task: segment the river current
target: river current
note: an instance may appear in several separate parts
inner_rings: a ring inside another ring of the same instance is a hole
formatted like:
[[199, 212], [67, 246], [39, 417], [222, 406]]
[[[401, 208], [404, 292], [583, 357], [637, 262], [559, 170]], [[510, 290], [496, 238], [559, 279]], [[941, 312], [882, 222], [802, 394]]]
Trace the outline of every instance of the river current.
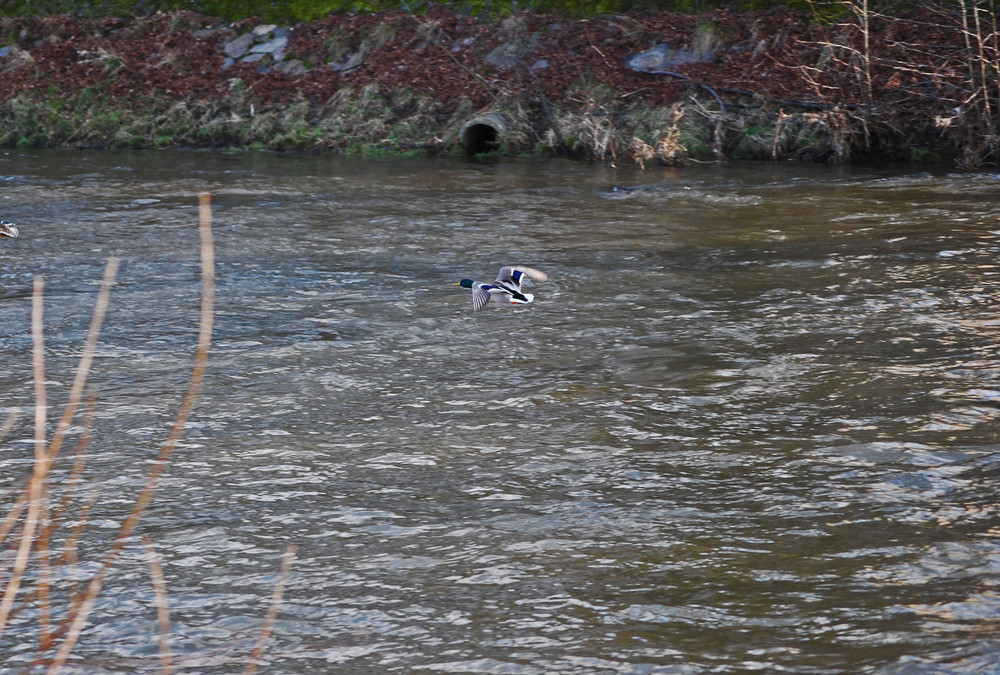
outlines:
[[[203, 152], [30, 152], [0, 156], [0, 218], [18, 223], [20, 238], [0, 240], [0, 421], [18, 411], [12, 431], [0, 441], [0, 495], [9, 506], [30, 471], [34, 435], [30, 321], [32, 279], [43, 276], [50, 431], [65, 402], [107, 258], [120, 257], [121, 266], [90, 380], [97, 397], [92, 443], [77, 500], [97, 499], [86, 519], [75, 505], [54, 539], [57, 545], [81, 522], [80, 562], [56, 569], [55, 586], [92, 575], [140, 490], [186, 390], [197, 336], [200, 281], [196, 196], [212, 194], [217, 265], [216, 325], [204, 392], [141, 526], [162, 560], [170, 607], [172, 652], [180, 673], [239, 673], [255, 646], [289, 543], [298, 549], [260, 669], [270, 673], [914, 673], [1000, 673], [1000, 350], [1000, 177], [917, 170], [753, 164], [636, 171], [558, 160], [348, 159], [325, 156]], [[148, 563], [138, 541], [127, 544], [72, 655], [70, 673], [161, 672], [156, 611]], [[537, 299], [530, 305], [493, 304], [474, 314], [470, 291], [452, 285], [464, 276], [490, 282], [509, 263], [547, 271], [549, 281], [524, 286]], [[15, 615], [0, 640], [0, 672], [24, 672], [37, 653], [38, 616], [29, 608]], [[74, 453], [68, 446], [52, 477], [54, 495], [64, 489]]]

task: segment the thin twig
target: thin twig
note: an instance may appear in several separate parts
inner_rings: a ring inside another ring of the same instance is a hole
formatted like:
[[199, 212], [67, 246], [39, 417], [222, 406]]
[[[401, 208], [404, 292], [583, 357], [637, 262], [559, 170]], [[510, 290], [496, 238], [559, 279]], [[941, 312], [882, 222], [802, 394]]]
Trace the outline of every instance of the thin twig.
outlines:
[[0, 636], [6, 626], [27, 565], [36, 529], [44, 517], [45, 482], [50, 463], [45, 444], [45, 432], [47, 404], [44, 374], [44, 327], [43, 317], [44, 301], [43, 297], [44, 281], [40, 276], [35, 276], [32, 299], [31, 331], [33, 343], [33, 367], [35, 391], [35, 458], [32, 476], [28, 486], [28, 510], [11, 576], [8, 580], [0, 605]]
[[567, 149], [562, 135], [551, 114], [547, 97], [546, 97], [540, 80], [531, 68], [522, 63], [525, 69], [535, 82], [537, 87], [540, 101], [549, 126], [553, 133], [557, 141], [560, 154], [564, 154]]
[[211, 200], [209, 193], [202, 193], [199, 198], [199, 231], [201, 242], [202, 292], [198, 343], [188, 388], [172, 427], [147, 477], [145, 485], [128, 517], [124, 521], [101, 566], [89, 584], [83, 600], [67, 621], [67, 634], [47, 672], [54, 675], [65, 662], [79, 638], [81, 632], [95, 604], [104, 579], [137, 527], [142, 516], [154, 497], [159, 481], [184, 431], [200, 392], [207, 366], [214, 320], [215, 279], [214, 274], [214, 246], [212, 232]]
[[252, 675], [256, 670], [261, 656], [271, 634], [276, 616], [283, 597], [284, 587], [286, 583], [298, 548], [293, 544], [288, 546], [282, 560], [281, 573], [274, 588], [270, 605], [266, 614], [259, 638], [244, 672], [245, 675]]
[[693, 86], [697, 86], [702, 88], [709, 92], [716, 100], [720, 108], [720, 112], [726, 116], [726, 108], [721, 98], [713, 88], [708, 85], [683, 74], [668, 70], [648, 70], [643, 72], [654, 74], [666, 75], [683, 80], [689, 83]]
[[159, 558], [151, 540], [144, 536], [141, 540], [150, 570], [154, 591], [154, 597], [157, 611], [158, 625], [160, 630], [159, 647], [162, 667], [160, 671], [166, 675], [170, 675], [174, 670], [174, 665], [170, 647], [170, 621], [168, 597], [166, 585], [162, 567]]
[[[119, 265], [119, 259], [114, 257], [108, 260], [102, 282], [94, 308], [83, 351], [71, 389], [68, 400], [47, 451], [50, 461], [58, 454], [76, 412], [96, 350], [97, 342], [109, 303], [110, 294]], [[18, 499], [10, 509], [4, 521], [0, 526], [0, 543], [6, 538], [17, 522], [28, 498], [30, 485], [26, 485]], [[0, 619], [0, 633], [4, 624]]]
[[16, 501], [9, 509], [3, 523], [0, 523], [0, 543], [4, 542], [19, 520], [20, 516], [27, 504], [28, 491], [29, 486], [25, 485], [21, 493]]
[[56, 559], [51, 559], [51, 542], [52, 536], [66, 512], [80, 482], [90, 444], [96, 405], [96, 395], [92, 392], [87, 401], [87, 408], [82, 421], [83, 432], [78, 440], [75, 460], [60, 501], [51, 511], [48, 522], [39, 534], [38, 543], [40, 570], [39, 588], [40, 618], [40, 653], [50, 650], [57, 635], [50, 627], [48, 581], [50, 565], [76, 562], [75, 546], [83, 527], [87, 524], [90, 511], [96, 501], [96, 494], [83, 508], [79, 516], [80, 523], [72, 530], [64, 545], [62, 553]]
[[987, 87], [988, 87], [989, 77], [987, 71], [990, 65], [988, 60], [985, 55], [984, 41], [980, 18], [980, 13], [978, 8], [974, 6], [975, 34], [977, 45], [977, 61], [979, 66], [980, 76], [980, 84], [983, 94], [983, 102], [985, 110], [984, 118], [989, 122], [992, 118], [992, 112]]
[[86, 410], [82, 419], [82, 432], [78, 440], [74, 462], [58, 505], [52, 509], [51, 518], [52, 522], [44, 535], [50, 537], [57, 523], [67, 511], [77, 488], [82, 481], [82, 475], [89, 450], [93, 432], [93, 426], [96, 408], [96, 393], [92, 392], [88, 397]]
[[99, 495], [97, 489], [92, 487], [88, 497], [81, 507], [79, 512], [76, 517], [77, 523], [71, 531], [64, 542], [62, 552], [58, 560], [58, 564], [75, 564], [79, 559], [77, 555], [77, 544], [81, 537], [83, 531], [89, 523], [90, 514], [96, 504]]
[[51, 602], [50, 598], [51, 580], [51, 558], [50, 539], [44, 534], [51, 530], [51, 520], [46, 510], [44, 524], [36, 544], [38, 568], [38, 577], [36, 587], [36, 591], [38, 599], [39, 625], [39, 647], [40, 651], [48, 650], [51, 646], [53, 639], [51, 616]]
[[[429, 39], [432, 44], [440, 48], [454, 63], [457, 66], [463, 70], [482, 86], [482, 87], [495, 102], [499, 95], [498, 91], [482, 76], [464, 64], [452, 53], [451, 49], [440, 40], [437, 36], [429, 35]], [[406, 7], [409, 19], [415, 24], [418, 30], [423, 24], [410, 9]]]
[[104, 275], [94, 308], [83, 351], [64, 411], [55, 430], [48, 451], [51, 459], [58, 454], [77, 410], [95, 354], [102, 325], [107, 313], [111, 292], [119, 266], [119, 258], [113, 257], [107, 261]]

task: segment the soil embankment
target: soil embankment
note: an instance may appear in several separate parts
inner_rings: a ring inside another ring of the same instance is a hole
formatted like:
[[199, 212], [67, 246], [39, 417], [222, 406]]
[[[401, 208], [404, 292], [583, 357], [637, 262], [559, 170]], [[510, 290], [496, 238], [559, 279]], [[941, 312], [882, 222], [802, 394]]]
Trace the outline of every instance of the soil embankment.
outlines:
[[[518, 153], [567, 153], [616, 162], [680, 164], [691, 159], [800, 159], [835, 162], [875, 159], [920, 160], [941, 158], [967, 167], [995, 162], [996, 73], [988, 37], [970, 34], [960, 15], [928, 11], [903, 17], [851, 16], [826, 24], [794, 12], [631, 15], [575, 20], [525, 13], [489, 23], [438, 8], [422, 16], [400, 12], [329, 17], [309, 24], [276, 27], [250, 18], [233, 24], [191, 13], [86, 20], [67, 16], [0, 19], [0, 144], [8, 146], [131, 147], [251, 147], [358, 152], [497, 150]], [[488, 112], [500, 114], [505, 123], [474, 148], [463, 147], [462, 127], [469, 119]]]

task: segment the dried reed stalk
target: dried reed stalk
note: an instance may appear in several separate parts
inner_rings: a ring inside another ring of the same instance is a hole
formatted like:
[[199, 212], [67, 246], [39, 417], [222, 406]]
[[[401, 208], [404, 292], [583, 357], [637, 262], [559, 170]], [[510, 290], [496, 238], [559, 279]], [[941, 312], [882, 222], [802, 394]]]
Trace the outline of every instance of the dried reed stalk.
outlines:
[[58, 423], [48, 450], [50, 459], [58, 455], [67, 432], [76, 414], [86, 383], [87, 378], [95, 355], [100, 332], [109, 306], [111, 290], [119, 267], [119, 259], [113, 256], [107, 262], [104, 276], [95, 306], [85, 342], [84, 348], [63, 414]]
[[48, 673], [54, 674], [62, 667], [79, 638], [83, 628], [93, 609], [105, 578], [138, 525], [142, 516], [154, 497], [159, 481], [184, 431], [201, 389], [207, 366], [214, 320], [215, 277], [214, 272], [214, 244], [212, 234], [211, 198], [207, 192], [199, 195], [199, 230], [201, 246], [202, 291], [198, 342], [188, 388], [174, 422], [149, 473], [145, 484], [130, 513], [123, 523], [100, 568], [89, 583], [83, 599], [66, 621], [66, 636], [49, 666]]
[[[997, 91], [998, 103], [1000, 105], [1000, 77], [996, 77], [1000, 72], [1000, 26], [998, 26], [997, 7], [995, 2], [991, 0], [989, 4], [989, 13], [991, 25], [990, 29], [992, 57], [988, 68], [995, 78], [993, 84]], [[995, 126], [990, 128], [995, 132]]]
[[976, 49], [976, 60], [979, 70], [979, 79], [984, 109], [984, 119], [988, 121], [992, 121], [993, 113], [991, 108], [990, 99], [988, 88], [990, 77], [989, 70], [991, 65], [990, 60], [986, 54], [986, 41], [983, 35], [983, 28], [981, 24], [980, 9], [974, 6], [973, 14], [975, 27]]
[[27, 503], [28, 486], [26, 484], [20, 495], [15, 503], [10, 507], [4, 520], [0, 525], [0, 543], [4, 542], [17, 523]]
[[[32, 302], [33, 367], [35, 394], [35, 460], [31, 477], [0, 526], [0, 541], [14, 530], [26, 508], [28, 512], [18, 538], [15, 560], [0, 603], [0, 633], [6, 627], [34, 546], [39, 567], [39, 579], [36, 590], [41, 640], [39, 656], [32, 668], [42, 664], [42, 655], [51, 650], [57, 638], [64, 638], [53, 658], [48, 663], [48, 673], [56, 673], [64, 664], [78, 641], [106, 577], [152, 501], [160, 479], [182, 435], [201, 390], [206, 370], [214, 320], [215, 277], [210, 198], [206, 192], [199, 197], [199, 229], [201, 244], [202, 289], [199, 336], [189, 385], [173, 424], [141, 492], [96, 573], [81, 594], [72, 590], [67, 619], [56, 629], [52, 629], [49, 593], [50, 565], [76, 562], [76, 545], [98, 495], [94, 492], [81, 508], [77, 524], [67, 538], [58, 557], [51, 561], [50, 546], [56, 527], [66, 514], [82, 475], [92, 435], [96, 395], [89, 395], [74, 463], [59, 504], [49, 512], [47, 478], [50, 469], [75, 418], [94, 357], [100, 330], [109, 305], [110, 293], [118, 267], [118, 259], [109, 260], [70, 395], [50, 442], [46, 445], [47, 402], [44, 373], [43, 280], [36, 277]], [[172, 674], [176, 668], [170, 646], [170, 622], [166, 584], [161, 564], [149, 538], [143, 538], [143, 546], [150, 569], [159, 624], [161, 672]], [[297, 548], [292, 544], [283, 556], [282, 567], [259, 637], [246, 671], [253, 674], [271, 634]], [[16, 415], [10, 414], [0, 430], [0, 438], [12, 428]]]
[[[95, 488], [91, 493], [77, 515], [77, 525], [72, 529], [64, 542], [62, 552], [57, 561], [58, 564], [73, 564], [78, 561], [77, 550], [77, 544], [84, 530], [89, 523], [89, 517], [92, 510], [97, 501], [98, 493]], [[80, 582], [72, 582], [77, 585]]]
[[16, 524], [26, 504], [28, 511], [22, 531], [12, 571], [0, 600], [0, 636], [6, 627], [28, 563], [32, 546], [36, 544], [40, 563], [40, 577], [38, 587], [42, 648], [47, 648], [50, 638], [49, 622], [50, 618], [48, 573], [49, 553], [47, 536], [34, 537], [41, 523], [47, 523], [42, 532], [48, 529], [47, 486], [46, 482], [52, 461], [59, 450], [75, 414], [92, 362], [101, 325], [106, 314], [111, 285], [117, 271], [118, 259], [112, 258], [107, 265], [81, 358], [67, 404], [50, 446], [46, 448], [47, 399], [44, 374], [44, 282], [41, 277], [36, 277], [33, 288], [31, 333], [33, 342], [33, 374], [35, 394], [35, 460], [32, 474], [28, 483], [0, 528], [0, 542], [7, 536]]
[[[52, 510], [51, 517], [52, 523], [57, 523], [67, 511], [78, 486], [82, 481], [82, 474], [89, 450], [93, 431], [93, 426], [96, 409], [96, 394], [91, 393], [87, 401], [87, 408], [82, 420], [82, 432], [77, 442], [76, 455], [59, 504]], [[51, 523], [44, 535], [50, 538], [55, 526]]]
[[142, 539], [142, 543], [150, 570], [154, 591], [154, 595], [160, 632], [159, 647], [162, 667], [160, 671], [166, 675], [170, 675], [174, 670], [174, 665], [170, 647], [170, 622], [168, 596], [163, 570], [157, 554], [151, 540], [145, 535]]
[[75, 561], [75, 547], [80, 533], [88, 521], [90, 511], [96, 501], [96, 494], [84, 507], [80, 517], [81, 523], [76, 526], [64, 544], [63, 552], [54, 560], [50, 560], [50, 543], [57, 525], [67, 511], [78, 486], [82, 480], [82, 474], [90, 444], [96, 405], [96, 395], [91, 393], [87, 401], [87, 409], [82, 421], [83, 432], [78, 440], [76, 457], [60, 501], [50, 512], [48, 522], [39, 534], [37, 547], [40, 569], [39, 586], [38, 590], [40, 610], [39, 624], [40, 632], [40, 651], [44, 652], [51, 648], [56, 634], [50, 629], [51, 619], [49, 594], [50, 564], [63, 564], [70, 560]]
[[[111, 290], [119, 265], [119, 258], [110, 258], [107, 262], [104, 275], [94, 308], [83, 351], [66, 406], [54, 433], [53, 438], [47, 450], [47, 461], [51, 462], [58, 454], [76, 412], [92, 363], [101, 329], [109, 304]], [[28, 500], [31, 487], [29, 483], [13, 506], [9, 510], [4, 522], [0, 526], [0, 542], [4, 541], [16, 524]], [[44, 411], [44, 407], [39, 408], [37, 396], [39, 391], [44, 399], [44, 379], [40, 385], [36, 377], [36, 434], [39, 411]], [[42, 303], [41, 290], [37, 290], [39, 319], [41, 320]], [[1, 634], [7, 618], [0, 612], [0, 632]], [[36, 286], [43, 285], [42, 279], [37, 279]], [[38, 325], [38, 330], [42, 332], [42, 325]], [[40, 334], [38, 340], [43, 340]]]
[[46, 650], [50, 648], [54, 639], [52, 628], [51, 594], [51, 552], [49, 546], [49, 538], [43, 534], [51, 527], [51, 519], [46, 509], [44, 525], [36, 544], [38, 570], [37, 589], [39, 620], [39, 650]]
[[43, 297], [44, 283], [41, 277], [35, 276], [32, 300], [31, 332], [33, 344], [33, 372], [35, 391], [35, 458], [32, 475], [27, 487], [28, 509], [12, 571], [0, 603], [0, 636], [5, 628], [28, 563], [30, 551], [39, 523], [45, 516], [45, 481], [50, 465], [49, 455], [45, 447], [45, 429], [47, 405], [44, 375], [44, 364]]
[[282, 560], [281, 574], [273, 589], [271, 602], [265, 617], [259, 638], [245, 670], [245, 675], [252, 675], [256, 671], [260, 657], [271, 635], [278, 609], [281, 603], [285, 586], [298, 548], [294, 544], [288, 546]]
[[[47, 397], [45, 387], [44, 354], [44, 298], [43, 293], [44, 283], [41, 277], [36, 276], [32, 301], [32, 326], [34, 381], [36, 398], [35, 409], [35, 456], [34, 469], [30, 482], [28, 512], [19, 548], [18, 562], [14, 577], [18, 582], [10, 596], [12, 603], [23, 574], [34, 538], [34, 531], [39, 525], [44, 526], [49, 520], [47, 479], [51, 466], [51, 456], [46, 448]], [[48, 638], [50, 627], [49, 582], [51, 577], [48, 565], [49, 558], [47, 546], [39, 536], [37, 547], [39, 563], [39, 578], [38, 582], [40, 631], [43, 645]], [[0, 621], [0, 626], [4, 625], [8, 614], [4, 614]]]

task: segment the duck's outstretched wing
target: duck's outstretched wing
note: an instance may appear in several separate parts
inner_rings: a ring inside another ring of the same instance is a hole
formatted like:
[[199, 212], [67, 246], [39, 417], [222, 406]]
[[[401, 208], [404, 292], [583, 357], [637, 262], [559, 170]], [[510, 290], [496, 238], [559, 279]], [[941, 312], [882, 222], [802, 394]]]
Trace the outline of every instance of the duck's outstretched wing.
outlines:
[[14, 238], [18, 237], [18, 230], [16, 226], [12, 223], [4, 221], [0, 221], [0, 236]]
[[473, 288], [473, 301], [474, 311], [478, 312], [479, 311], [488, 304], [491, 298], [491, 294], [489, 291], [490, 285], [480, 283], [476, 283]]
[[523, 279], [526, 277], [531, 280], [543, 282], [547, 280], [547, 274], [538, 270], [529, 267], [517, 265], [518, 266], [506, 266], [501, 269], [495, 282], [520, 292]]

